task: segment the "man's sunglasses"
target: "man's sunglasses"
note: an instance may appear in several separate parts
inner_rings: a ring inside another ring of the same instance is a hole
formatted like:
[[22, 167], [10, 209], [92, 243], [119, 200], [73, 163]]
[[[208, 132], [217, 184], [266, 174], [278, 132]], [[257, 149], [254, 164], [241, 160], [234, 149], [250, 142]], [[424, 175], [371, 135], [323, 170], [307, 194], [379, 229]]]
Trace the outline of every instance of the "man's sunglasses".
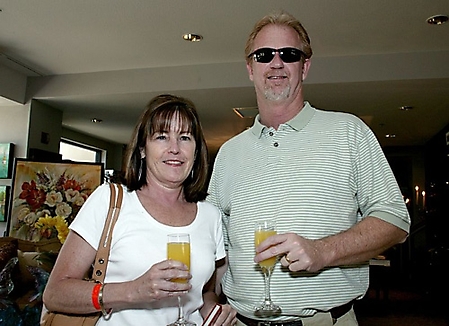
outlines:
[[306, 56], [300, 49], [289, 47], [285, 48], [276, 49], [272, 48], [261, 48], [251, 53], [248, 57], [249, 58], [253, 57], [255, 62], [264, 63], [268, 63], [272, 61], [275, 56], [276, 52], [278, 52], [280, 57], [283, 62], [287, 63], [291, 63], [300, 61], [302, 56]]

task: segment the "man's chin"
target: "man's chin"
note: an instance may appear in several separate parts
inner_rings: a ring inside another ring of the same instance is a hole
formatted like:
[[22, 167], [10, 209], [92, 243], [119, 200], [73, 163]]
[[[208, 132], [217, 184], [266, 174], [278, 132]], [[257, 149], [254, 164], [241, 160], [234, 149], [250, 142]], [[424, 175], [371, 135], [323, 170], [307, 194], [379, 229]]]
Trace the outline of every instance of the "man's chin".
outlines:
[[271, 90], [269, 90], [265, 92], [265, 97], [267, 100], [274, 101], [282, 101], [288, 99], [290, 96], [289, 90], [284, 91], [280, 92], [274, 92]]

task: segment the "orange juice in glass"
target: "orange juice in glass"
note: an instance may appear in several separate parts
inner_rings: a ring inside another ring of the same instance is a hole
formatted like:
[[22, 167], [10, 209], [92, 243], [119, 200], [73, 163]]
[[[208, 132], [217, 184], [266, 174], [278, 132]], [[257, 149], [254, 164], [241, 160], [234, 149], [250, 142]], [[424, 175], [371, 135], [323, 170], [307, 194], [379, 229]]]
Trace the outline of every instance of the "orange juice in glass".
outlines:
[[[188, 234], [175, 234], [173, 235], [168, 235], [169, 239], [167, 245], [167, 258], [170, 259], [179, 261], [185, 264], [190, 271], [190, 243], [188, 238]], [[178, 278], [179, 279], [172, 279], [173, 282], [187, 283], [187, 279], [182, 279]]]
[[[265, 240], [269, 237], [277, 234], [277, 233], [273, 225], [273, 229], [267, 227], [263, 224], [259, 224], [259, 227], [256, 228], [254, 242], [255, 240], [255, 247], [256, 247]], [[272, 257], [267, 259], [260, 262], [259, 263], [260, 267], [266, 269], [272, 269], [276, 263], [277, 257]]]

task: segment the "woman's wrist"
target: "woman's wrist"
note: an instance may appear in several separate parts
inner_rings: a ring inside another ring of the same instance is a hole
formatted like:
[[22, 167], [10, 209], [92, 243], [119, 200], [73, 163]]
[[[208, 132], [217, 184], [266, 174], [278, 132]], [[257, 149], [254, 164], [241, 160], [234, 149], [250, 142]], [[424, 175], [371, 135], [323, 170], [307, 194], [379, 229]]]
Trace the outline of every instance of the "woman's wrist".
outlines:
[[98, 295], [98, 300], [101, 312], [102, 312], [103, 318], [105, 318], [107, 320], [110, 318], [113, 310], [112, 308], [107, 309], [105, 308], [104, 299], [104, 289], [106, 284], [101, 284], [100, 289]]

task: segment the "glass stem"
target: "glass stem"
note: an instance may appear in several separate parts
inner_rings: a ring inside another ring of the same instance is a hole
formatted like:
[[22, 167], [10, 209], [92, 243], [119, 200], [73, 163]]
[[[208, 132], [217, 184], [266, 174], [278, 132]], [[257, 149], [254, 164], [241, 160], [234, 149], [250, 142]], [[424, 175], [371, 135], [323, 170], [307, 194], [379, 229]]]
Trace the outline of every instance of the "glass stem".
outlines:
[[178, 301], [178, 322], [182, 322], [186, 319], [184, 319], [183, 307], [182, 303], [181, 298], [180, 296], [177, 297]]
[[263, 271], [264, 276], [265, 292], [265, 302], [270, 303], [271, 303], [270, 282], [271, 277], [272, 269], [270, 269], [264, 268]]

